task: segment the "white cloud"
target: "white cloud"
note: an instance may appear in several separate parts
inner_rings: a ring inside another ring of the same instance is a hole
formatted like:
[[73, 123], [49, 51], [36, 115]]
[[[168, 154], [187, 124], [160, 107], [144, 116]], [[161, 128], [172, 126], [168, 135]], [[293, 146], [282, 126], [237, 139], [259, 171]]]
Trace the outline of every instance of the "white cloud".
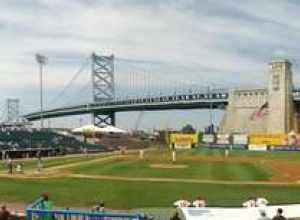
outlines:
[[[42, 1], [29, 0], [21, 1], [0, 1], [0, 37], [1, 41], [0, 70], [0, 83], [1, 93], [5, 95], [12, 91], [17, 95], [22, 93], [30, 88], [31, 94], [38, 90], [37, 65], [34, 60], [34, 53], [39, 52], [49, 56], [49, 63], [46, 68], [47, 74], [46, 83], [49, 90], [49, 96], [54, 97], [78, 69], [83, 60], [93, 51], [104, 53], [113, 53], [118, 57], [135, 60], [149, 60], [149, 67], [144, 71], [152, 71], [153, 81], [174, 81], [187, 83], [191, 82], [202, 85], [212, 82], [229, 86], [244, 85], [264, 85], [267, 78], [267, 64], [273, 56], [286, 56], [297, 64], [299, 58], [297, 54], [300, 48], [298, 44], [300, 24], [298, 22], [300, 16], [298, 12], [300, 6], [284, 0], [278, 0], [275, 5], [266, 0], [258, 0], [238, 2], [234, 1], [198, 1], [194, 0], [162, 1], [136, 1], [132, 0], [93, 1], [42, 0]], [[124, 87], [128, 86], [129, 75], [131, 71], [140, 71], [128, 64], [115, 62], [120, 66], [116, 67], [118, 78], [123, 80], [117, 84]], [[85, 78], [78, 81], [78, 87], [84, 85], [83, 81], [89, 79], [88, 71]], [[145, 84], [142, 77], [137, 80], [142, 88]], [[29, 92], [26, 100], [30, 97]]]

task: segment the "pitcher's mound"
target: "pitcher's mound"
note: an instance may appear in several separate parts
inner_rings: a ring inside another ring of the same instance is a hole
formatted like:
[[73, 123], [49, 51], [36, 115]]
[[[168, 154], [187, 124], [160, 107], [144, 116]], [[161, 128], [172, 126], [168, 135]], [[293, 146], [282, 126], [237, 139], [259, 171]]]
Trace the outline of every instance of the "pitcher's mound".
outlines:
[[189, 167], [186, 165], [182, 165], [178, 164], [174, 165], [176, 164], [150, 164], [150, 167], [153, 168], [157, 168], [172, 169], [183, 169]]

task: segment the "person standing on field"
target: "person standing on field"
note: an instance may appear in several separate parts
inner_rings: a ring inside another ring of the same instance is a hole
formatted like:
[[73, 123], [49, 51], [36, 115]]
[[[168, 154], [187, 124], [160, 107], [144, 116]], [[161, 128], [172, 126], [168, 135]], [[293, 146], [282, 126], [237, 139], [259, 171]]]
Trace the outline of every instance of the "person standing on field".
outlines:
[[13, 173], [13, 163], [11, 158], [8, 159], [8, 165], [7, 163], [8, 169], [8, 171], [11, 176]]

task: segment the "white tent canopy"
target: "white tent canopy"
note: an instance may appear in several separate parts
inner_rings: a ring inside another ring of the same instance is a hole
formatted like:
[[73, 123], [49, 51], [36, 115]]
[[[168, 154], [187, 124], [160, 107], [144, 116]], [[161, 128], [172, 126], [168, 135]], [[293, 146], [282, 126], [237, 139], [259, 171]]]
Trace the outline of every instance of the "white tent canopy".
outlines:
[[127, 132], [128, 131], [109, 125], [105, 125], [98, 127], [94, 125], [90, 124], [77, 128], [73, 129], [72, 132], [75, 133], [80, 134], [84, 133], [107, 134], [126, 134]]
[[123, 134], [128, 133], [127, 131], [110, 125], [105, 125], [104, 127], [100, 127], [104, 133], [118, 133]]

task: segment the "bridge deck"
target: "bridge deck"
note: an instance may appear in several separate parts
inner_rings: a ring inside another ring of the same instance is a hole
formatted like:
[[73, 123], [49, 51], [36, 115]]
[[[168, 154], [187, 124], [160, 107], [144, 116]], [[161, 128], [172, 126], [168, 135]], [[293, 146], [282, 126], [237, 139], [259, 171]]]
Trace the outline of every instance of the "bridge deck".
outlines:
[[[206, 93], [200, 94], [176, 95], [168, 96], [153, 97], [149, 97], [134, 99], [121, 100], [105, 101], [97, 103], [90, 103], [81, 105], [71, 106], [47, 110], [43, 112], [43, 118], [50, 118], [64, 116], [83, 114], [94, 113], [94, 112], [107, 114], [105, 113], [128, 111], [154, 111], [161, 110], [184, 109], [195, 109], [214, 108], [224, 109], [227, 104], [228, 92], [219, 93], [204, 94]], [[35, 112], [30, 114], [24, 115], [24, 117], [31, 121], [32, 120], [36, 120], [41, 118], [41, 112]]]
[[[95, 113], [101, 113], [106, 114], [114, 112], [135, 111], [154, 111], [165, 110], [188, 109], [206, 109], [210, 108], [215, 109], [223, 109], [227, 106], [228, 102], [229, 92], [226, 90], [214, 91], [216, 92], [206, 93], [184, 94], [166, 96], [152, 97], [147, 97], [141, 98], [120, 100], [106, 101], [95, 103], [91, 103], [79, 105], [69, 106], [58, 108], [50, 109], [43, 112], [43, 118], [50, 118], [84, 114]], [[41, 118], [41, 112], [35, 112], [22, 116], [30, 121], [37, 120]], [[300, 90], [294, 90], [293, 96], [295, 104], [300, 107]]]

